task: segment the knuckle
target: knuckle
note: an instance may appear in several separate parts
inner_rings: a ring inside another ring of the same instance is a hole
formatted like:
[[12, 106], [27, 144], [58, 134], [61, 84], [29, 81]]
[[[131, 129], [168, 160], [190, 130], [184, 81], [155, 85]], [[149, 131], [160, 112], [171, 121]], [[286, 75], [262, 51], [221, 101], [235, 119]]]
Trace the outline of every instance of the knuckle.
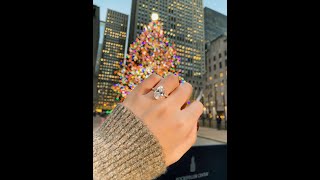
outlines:
[[192, 118], [199, 118], [203, 111], [203, 107], [202, 103], [197, 103], [194, 105], [195, 107], [193, 110], [187, 111]]
[[169, 82], [178, 83], [179, 83], [179, 81], [178, 76], [171, 74], [166, 77], [166, 78]]
[[192, 85], [190, 83], [186, 82], [185, 84], [184, 82], [184, 86], [187, 90], [188, 89], [192, 91]]
[[181, 120], [177, 120], [175, 126], [176, 124], [176, 128], [180, 129], [184, 127], [185, 125], [185, 123]]
[[150, 77], [152, 80], [157, 81], [161, 79], [162, 77], [159, 75], [155, 73], [153, 73]]
[[169, 109], [170, 105], [168, 101], [162, 101], [160, 105], [160, 108], [163, 109], [161, 110], [165, 112]]
[[198, 106], [199, 111], [202, 111], [203, 107], [204, 107], [202, 103], [199, 101], [195, 101], [197, 108]]

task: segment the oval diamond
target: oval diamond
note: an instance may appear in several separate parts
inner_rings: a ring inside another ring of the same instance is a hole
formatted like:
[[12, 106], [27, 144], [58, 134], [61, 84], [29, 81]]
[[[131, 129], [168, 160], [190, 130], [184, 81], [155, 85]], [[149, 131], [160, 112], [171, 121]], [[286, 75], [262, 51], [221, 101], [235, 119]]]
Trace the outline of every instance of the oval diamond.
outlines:
[[159, 86], [154, 92], [154, 98], [157, 99], [158, 99], [162, 96], [164, 96], [164, 90], [163, 86]]

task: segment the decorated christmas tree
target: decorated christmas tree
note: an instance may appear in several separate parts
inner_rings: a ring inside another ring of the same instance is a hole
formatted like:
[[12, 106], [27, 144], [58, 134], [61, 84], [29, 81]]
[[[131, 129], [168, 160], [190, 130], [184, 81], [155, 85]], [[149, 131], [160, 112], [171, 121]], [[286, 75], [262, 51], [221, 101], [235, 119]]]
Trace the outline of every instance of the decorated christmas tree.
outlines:
[[[129, 53], [124, 60], [119, 62], [119, 71], [114, 71], [120, 78], [118, 83], [113, 85], [112, 89], [118, 94], [115, 100], [122, 102], [131, 91], [133, 89], [154, 72], [163, 77], [164, 77], [171, 73], [178, 75], [180, 71], [176, 69], [180, 62], [180, 57], [176, 55], [175, 45], [170, 38], [165, 37], [165, 34], [162, 28], [162, 23], [158, 19], [157, 14], [153, 14], [152, 17], [153, 21], [148, 24], [148, 26], [144, 26], [144, 30], [129, 47]], [[180, 81], [183, 82], [184, 80], [179, 76]]]

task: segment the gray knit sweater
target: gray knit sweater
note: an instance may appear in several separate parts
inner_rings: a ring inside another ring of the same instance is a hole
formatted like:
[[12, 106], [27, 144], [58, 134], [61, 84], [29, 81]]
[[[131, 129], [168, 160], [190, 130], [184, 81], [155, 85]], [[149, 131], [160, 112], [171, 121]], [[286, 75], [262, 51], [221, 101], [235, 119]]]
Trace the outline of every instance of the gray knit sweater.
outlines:
[[163, 150], [158, 141], [143, 122], [133, 114], [134, 113], [120, 103], [117, 106], [97, 131], [93, 134], [93, 176], [95, 180], [105, 180], [109, 179], [116, 180], [120, 179], [121, 180], [127, 179], [134, 180], [151, 180], [166, 172]]

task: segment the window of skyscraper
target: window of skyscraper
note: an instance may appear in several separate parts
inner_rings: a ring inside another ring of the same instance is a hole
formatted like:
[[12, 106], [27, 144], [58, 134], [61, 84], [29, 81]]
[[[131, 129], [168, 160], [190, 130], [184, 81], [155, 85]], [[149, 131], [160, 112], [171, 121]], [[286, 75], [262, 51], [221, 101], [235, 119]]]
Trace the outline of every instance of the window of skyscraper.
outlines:
[[221, 53], [219, 53], [219, 58], [221, 58]]
[[222, 79], [223, 75], [223, 72], [220, 72], [220, 76]]
[[222, 62], [219, 62], [219, 67], [221, 70], [222, 66]]
[[216, 64], [214, 64], [213, 69], [214, 70], [216, 70]]

